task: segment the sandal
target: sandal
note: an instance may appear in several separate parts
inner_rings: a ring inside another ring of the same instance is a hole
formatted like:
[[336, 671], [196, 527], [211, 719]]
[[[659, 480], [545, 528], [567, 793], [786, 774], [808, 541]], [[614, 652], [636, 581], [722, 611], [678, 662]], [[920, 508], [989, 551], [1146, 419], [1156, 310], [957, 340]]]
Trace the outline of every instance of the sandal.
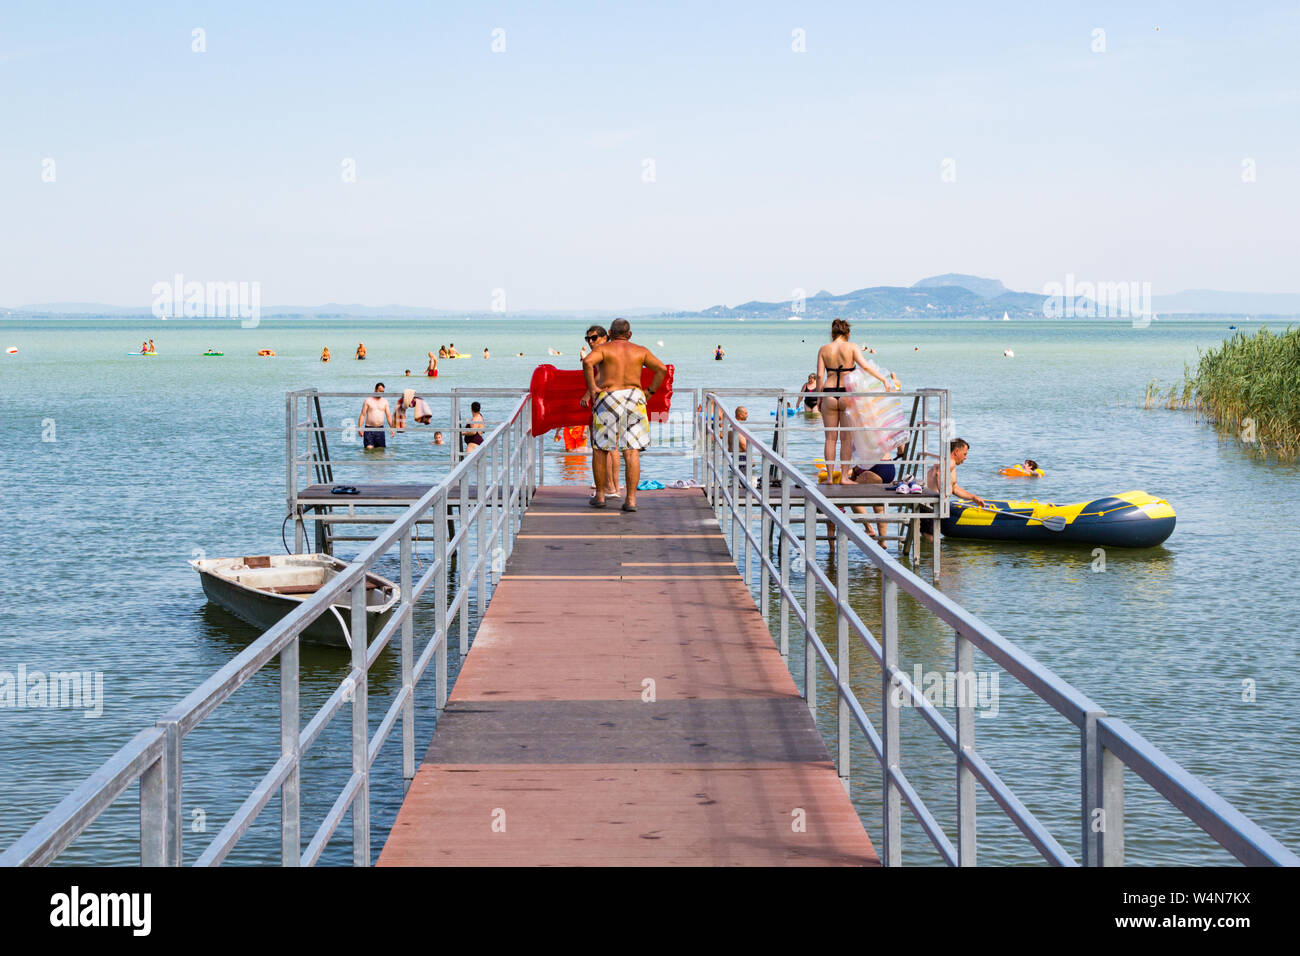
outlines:
[[636, 506], [625, 501], [621, 507], [621, 510], [625, 512], [634, 512], [638, 511]]
[[589, 499], [588, 505], [593, 508], [602, 509], [606, 507], [606, 502], [603, 500], [597, 500], [594, 496]]

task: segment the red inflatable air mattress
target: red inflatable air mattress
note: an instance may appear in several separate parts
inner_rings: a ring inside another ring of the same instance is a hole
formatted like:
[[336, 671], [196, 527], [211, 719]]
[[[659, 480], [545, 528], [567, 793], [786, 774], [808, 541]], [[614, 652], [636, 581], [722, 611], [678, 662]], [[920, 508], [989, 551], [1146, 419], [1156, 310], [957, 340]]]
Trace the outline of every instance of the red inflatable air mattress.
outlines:
[[[591, 424], [591, 408], [578, 404], [586, 392], [585, 374], [582, 370], [562, 370], [550, 365], [540, 365], [535, 370], [529, 383], [532, 403], [532, 435], [543, 435], [555, 428]], [[673, 388], [674, 365], [667, 365], [667, 377], [658, 392], [649, 399], [647, 408], [652, 420], [665, 420], [669, 411]], [[647, 368], [642, 369], [642, 387], [647, 390], [655, 373]]]

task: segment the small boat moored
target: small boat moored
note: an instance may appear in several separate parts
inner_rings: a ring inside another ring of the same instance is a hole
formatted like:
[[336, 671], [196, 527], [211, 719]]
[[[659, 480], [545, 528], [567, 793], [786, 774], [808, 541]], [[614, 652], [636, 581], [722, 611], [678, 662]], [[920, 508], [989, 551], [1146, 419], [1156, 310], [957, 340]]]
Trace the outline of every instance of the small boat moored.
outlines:
[[[209, 600], [243, 620], [266, 630], [294, 610], [347, 567], [347, 563], [328, 554], [287, 554], [281, 555], [191, 560], [190, 565], [199, 573], [204, 591]], [[346, 600], [332, 605], [309, 625], [301, 636], [306, 642], [351, 648], [351, 609]], [[366, 599], [367, 641], [372, 640], [389, 618], [400, 598], [400, 589], [394, 582], [373, 574], [367, 574]]]
[[[1177, 514], [1168, 502], [1142, 491], [1128, 491], [1079, 503], [1056, 505], [1035, 500], [1006, 501], [986, 499], [987, 509], [957, 499], [951, 502], [950, 516], [940, 522], [944, 537], [990, 540], [1081, 543], [1121, 547], [1152, 547], [1165, 541], [1174, 530]], [[1065, 527], [1055, 531], [1043, 525], [1050, 518], [1060, 518]]]

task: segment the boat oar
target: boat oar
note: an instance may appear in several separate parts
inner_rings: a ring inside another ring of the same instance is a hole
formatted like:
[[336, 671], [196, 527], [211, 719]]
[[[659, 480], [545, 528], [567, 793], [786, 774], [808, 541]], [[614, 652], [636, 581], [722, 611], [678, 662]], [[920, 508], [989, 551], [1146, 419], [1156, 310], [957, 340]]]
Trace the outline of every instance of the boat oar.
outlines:
[[992, 508], [986, 505], [981, 509], [995, 513], [1023, 519], [1028, 521], [1035, 520], [1040, 521], [1043, 527], [1052, 532], [1059, 532], [1065, 529], [1066, 525], [1065, 519], [1059, 516], [1051, 516], [1037, 520], [1032, 514], [1025, 514]]

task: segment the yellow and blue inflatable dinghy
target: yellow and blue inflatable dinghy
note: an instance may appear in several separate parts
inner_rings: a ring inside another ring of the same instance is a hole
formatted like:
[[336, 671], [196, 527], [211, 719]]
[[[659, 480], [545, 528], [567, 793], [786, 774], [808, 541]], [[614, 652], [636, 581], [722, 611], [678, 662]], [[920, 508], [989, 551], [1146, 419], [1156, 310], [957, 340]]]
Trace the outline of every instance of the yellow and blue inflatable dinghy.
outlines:
[[[1083, 543], [1122, 547], [1152, 547], [1165, 541], [1175, 529], [1176, 513], [1168, 502], [1142, 491], [1129, 491], [1081, 503], [1058, 505], [1036, 501], [999, 501], [985, 499], [991, 508], [1026, 515], [1022, 518], [999, 514], [953, 498], [950, 505], [950, 517], [941, 521], [942, 532], [946, 537], [992, 540]], [[1055, 532], [1043, 527], [1042, 520], [1057, 516], [1064, 518], [1065, 528]]]

